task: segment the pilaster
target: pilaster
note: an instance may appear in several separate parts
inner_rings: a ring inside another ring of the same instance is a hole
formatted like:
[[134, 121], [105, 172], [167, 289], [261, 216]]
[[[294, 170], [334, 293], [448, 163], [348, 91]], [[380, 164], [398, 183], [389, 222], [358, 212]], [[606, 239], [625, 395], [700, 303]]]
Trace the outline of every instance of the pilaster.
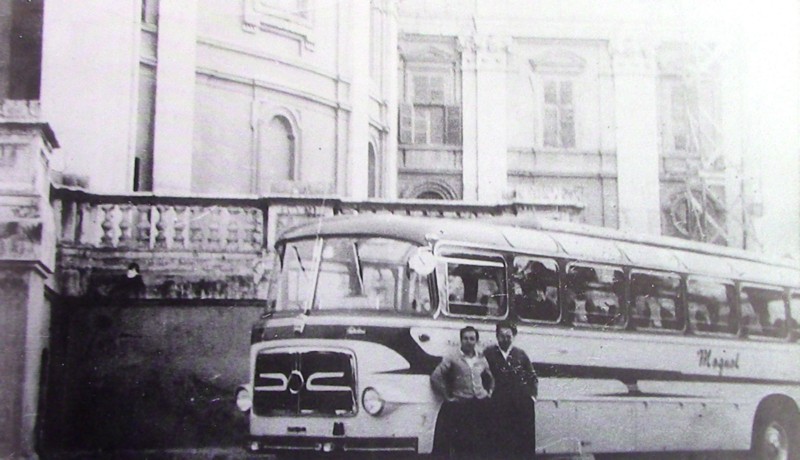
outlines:
[[658, 235], [660, 231], [659, 162], [657, 79], [654, 48], [644, 40], [644, 32], [634, 36], [621, 36], [611, 43], [614, 84], [615, 115], [616, 119], [619, 217], [619, 228], [627, 231]]
[[154, 131], [154, 156], [153, 187], [155, 192], [164, 193], [187, 193], [191, 191], [193, 140], [194, 105], [196, 58], [196, 30], [197, 0], [187, 0], [179, 2], [159, 1], [159, 15], [157, 52], [155, 124]]
[[459, 37], [458, 44], [461, 55], [462, 83], [462, 167], [463, 195], [464, 201], [478, 201], [478, 157], [477, 134], [478, 127], [477, 114], [477, 79], [476, 48], [473, 35]]
[[463, 150], [464, 199], [485, 202], [496, 202], [501, 201], [506, 190], [508, 170], [507, 164], [506, 79], [508, 68], [508, 56], [511, 39], [507, 36], [476, 34], [459, 38], [462, 63], [462, 98], [464, 110]]
[[498, 202], [502, 199], [507, 187], [507, 130], [506, 89], [508, 56], [511, 40], [508, 36], [475, 34], [474, 39], [476, 78], [475, 86], [476, 90], [475, 118], [477, 139], [476, 144], [477, 200], [483, 202]]
[[369, 127], [370, 49], [369, 43], [371, 39], [370, 2], [352, 2], [350, 10], [350, 64], [351, 78], [350, 93], [352, 109], [349, 120], [349, 132], [347, 158], [347, 168], [348, 196], [361, 199], [368, 197], [367, 184]]
[[383, 154], [384, 166], [383, 171], [385, 179], [383, 186], [384, 193], [383, 197], [389, 199], [396, 199], [398, 195], [398, 142], [399, 86], [399, 78], [398, 21], [396, 0], [388, 0], [386, 4], [387, 10], [385, 14], [385, 43], [383, 53], [384, 57], [384, 96], [387, 103], [387, 119], [389, 130], [386, 139], [386, 148]]

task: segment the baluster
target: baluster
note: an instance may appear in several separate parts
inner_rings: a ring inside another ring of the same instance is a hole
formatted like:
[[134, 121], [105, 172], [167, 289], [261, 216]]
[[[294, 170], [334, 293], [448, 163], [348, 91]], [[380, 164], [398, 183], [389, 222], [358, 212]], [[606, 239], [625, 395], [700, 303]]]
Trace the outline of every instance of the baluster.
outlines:
[[239, 224], [238, 220], [241, 213], [241, 209], [237, 208], [228, 209], [227, 242], [227, 247], [231, 250], [239, 250]]
[[261, 211], [254, 209], [250, 211], [252, 223], [250, 241], [253, 249], [261, 249], [263, 246], [263, 221]]
[[79, 204], [78, 209], [79, 212], [78, 217], [78, 222], [76, 223], [77, 229], [77, 236], [76, 243], [80, 245], [88, 244], [91, 236], [91, 209], [89, 204], [84, 202]]
[[77, 237], [78, 231], [77, 223], [78, 219], [78, 207], [76, 202], [72, 201], [61, 201], [62, 211], [62, 219], [61, 238], [64, 243], [74, 243]]
[[203, 232], [203, 225], [202, 223], [204, 218], [203, 213], [204, 209], [199, 206], [191, 206], [189, 209], [189, 228], [190, 248], [197, 250], [203, 248], [203, 241], [204, 237]]
[[184, 248], [186, 239], [184, 233], [186, 226], [185, 217], [187, 206], [175, 206], [174, 209], [175, 214], [174, 227], [174, 232], [173, 241], [176, 248], [180, 249]]
[[128, 248], [132, 240], [131, 230], [132, 224], [131, 220], [132, 216], [133, 206], [124, 204], [119, 206], [121, 214], [119, 225], [120, 232], [118, 246]]
[[208, 241], [208, 245], [210, 249], [218, 249], [220, 242], [220, 221], [222, 212], [220, 208], [214, 205], [210, 210], [210, 217], [208, 226], [209, 232]]
[[167, 247], [167, 236], [166, 231], [167, 227], [166, 216], [167, 207], [163, 205], [157, 205], [156, 210], [158, 214], [158, 219], [156, 223], [155, 247], [162, 249]]
[[151, 224], [150, 215], [151, 207], [147, 205], [137, 205], [136, 209], [138, 216], [138, 222], [136, 226], [136, 240], [139, 246], [143, 248], [150, 248], [151, 230]]
[[102, 233], [100, 242], [102, 247], [113, 247], [113, 233], [114, 229], [113, 216], [113, 205], [99, 205], [98, 210], [100, 219], [102, 219], [101, 224]]

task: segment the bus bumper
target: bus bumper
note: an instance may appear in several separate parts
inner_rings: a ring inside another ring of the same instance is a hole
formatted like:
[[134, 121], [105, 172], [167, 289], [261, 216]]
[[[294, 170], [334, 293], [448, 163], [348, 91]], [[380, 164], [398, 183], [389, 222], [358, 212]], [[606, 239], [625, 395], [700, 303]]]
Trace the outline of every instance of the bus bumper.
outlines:
[[331, 453], [336, 452], [397, 452], [418, 453], [418, 438], [401, 438], [393, 437], [389, 438], [367, 437], [323, 437], [301, 436], [251, 436], [245, 448], [252, 453], [309, 452]]

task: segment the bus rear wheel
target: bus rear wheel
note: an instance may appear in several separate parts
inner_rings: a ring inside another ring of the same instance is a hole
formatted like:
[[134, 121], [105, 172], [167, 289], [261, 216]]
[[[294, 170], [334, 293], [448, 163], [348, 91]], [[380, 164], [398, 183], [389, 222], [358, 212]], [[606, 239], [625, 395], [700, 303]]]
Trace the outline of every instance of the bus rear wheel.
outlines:
[[800, 460], [800, 438], [799, 440], [797, 414], [774, 406], [766, 410], [759, 412], [755, 420], [752, 450], [753, 458], [757, 460]]

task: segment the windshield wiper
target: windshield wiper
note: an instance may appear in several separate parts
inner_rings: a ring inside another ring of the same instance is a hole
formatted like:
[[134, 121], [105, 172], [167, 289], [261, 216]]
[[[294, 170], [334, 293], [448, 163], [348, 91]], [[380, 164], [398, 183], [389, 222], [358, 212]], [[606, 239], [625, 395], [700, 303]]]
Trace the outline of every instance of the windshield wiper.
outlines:
[[360, 294], [363, 294], [364, 290], [363, 270], [358, 249], [358, 243], [354, 241], [353, 246], [353, 252], [355, 260], [355, 266], [359, 282]]
[[306, 270], [304, 266], [298, 250], [296, 246], [292, 246], [293, 249], [297, 260], [299, 265], [301, 269], [304, 274], [306, 273]]

